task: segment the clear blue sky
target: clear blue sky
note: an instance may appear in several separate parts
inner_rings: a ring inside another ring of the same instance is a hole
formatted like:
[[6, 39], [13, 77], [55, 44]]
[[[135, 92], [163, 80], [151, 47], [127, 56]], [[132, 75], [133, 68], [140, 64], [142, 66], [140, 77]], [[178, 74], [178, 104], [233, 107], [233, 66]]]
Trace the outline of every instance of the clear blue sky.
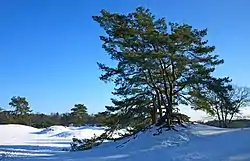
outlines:
[[90, 113], [104, 110], [104, 106], [110, 103], [112, 86], [104, 83], [99, 80], [100, 73], [95, 62], [100, 61], [107, 63], [111, 63], [101, 47], [101, 43], [98, 36], [103, 33], [102, 29], [92, 20], [91, 16], [99, 14], [101, 9], [123, 13], [133, 11], [136, 7], [141, 5], [150, 8], [157, 16], [164, 17], [171, 21], [188, 23], [197, 28], [209, 28], [209, 33], [208, 40], [217, 47], [216, 52], [220, 54], [225, 60], [225, 64], [216, 70], [216, 75], [221, 76], [231, 76], [236, 84], [243, 85], [250, 85], [250, 60], [249, 51], [250, 43], [249, 39], [250, 35], [250, 13], [249, 8], [250, 4], [250, 0], [219, 0], [211, 0], [207, 1], [195, 0], [178, 0], [174, 1], [166, 0], [89, 0], [21, 0], [0, 0], [0, 7], [0, 107], [8, 108], [8, 102], [12, 96], [26, 96], [32, 108], [36, 112], [67, 112], [76, 103], [83, 103], [87, 105]]

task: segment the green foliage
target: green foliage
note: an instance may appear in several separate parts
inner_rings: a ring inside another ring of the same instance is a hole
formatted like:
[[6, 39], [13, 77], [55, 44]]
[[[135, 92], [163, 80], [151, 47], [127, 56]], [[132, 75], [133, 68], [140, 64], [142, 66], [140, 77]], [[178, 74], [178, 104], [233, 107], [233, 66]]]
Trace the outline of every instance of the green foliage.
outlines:
[[71, 109], [71, 113], [61, 113], [63, 114], [55, 113], [48, 114], [36, 113], [31, 113], [31, 108], [30, 110], [29, 104], [25, 97], [13, 97], [12, 96], [11, 101], [9, 104], [15, 109], [12, 111], [7, 111], [2, 108], [0, 110], [0, 124], [22, 124], [32, 126], [38, 128], [43, 128], [55, 125], [61, 125], [68, 126], [72, 124], [73, 123], [76, 125], [88, 124], [95, 125], [104, 125], [104, 122], [108, 119], [106, 119], [108, 116], [106, 112], [101, 112], [97, 114], [93, 115], [89, 115], [87, 112], [87, 108], [85, 105], [81, 104], [76, 104], [74, 108]]
[[31, 111], [32, 113], [32, 111], [29, 106], [29, 104], [25, 97], [15, 96], [11, 98], [11, 102], [9, 102], [9, 105], [14, 108], [14, 113], [18, 115], [26, 115], [30, 113]]
[[[93, 20], [97, 22], [104, 30], [106, 34], [101, 36], [100, 39], [103, 43], [102, 47], [108, 54], [112, 60], [116, 61], [117, 65], [110, 66], [100, 63], [97, 64], [103, 72], [99, 79], [105, 82], [113, 82], [115, 86], [112, 99], [113, 106], [106, 106], [108, 116], [103, 123], [110, 128], [102, 136], [91, 140], [83, 144], [84, 149], [88, 149], [112, 135], [115, 130], [122, 129], [127, 129], [131, 136], [153, 124], [161, 126], [167, 121], [167, 125], [170, 129], [175, 122], [189, 121], [189, 117], [185, 115], [178, 113], [177, 105], [190, 103], [192, 96], [199, 92], [202, 87], [206, 85], [211, 78], [211, 74], [217, 65], [222, 64], [223, 60], [219, 59], [218, 55], [212, 55], [215, 47], [208, 45], [208, 41], [203, 39], [207, 34], [207, 29], [198, 30], [187, 24], [167, 23], [164, 18], [156, 18], [149, 10], [139, 6], [134, 12], [127, 14], [111, 13], [103, 9], [100, 16], [93, 16]], [[204, 101], [198, 104], [207, 103]]]
[[89, 116], [89, 120], [86, 122], [89, 124], [94, 124], [98, 126], [106, 126], [108, 123], [110, 117], [110, 113], [109, 113], [105, 111], [106, 112], [100, 112], [96, 114], [92, 115]]
[[228, 127], [232, 123], [232, 119], [238, 114], [239, 114], [242, 107], [245, 107], [249, 105], [250, 101], [250, 89], [245, 87], [241, 87], [233, 86], [230, 84], [231, 80], [230, 81], [228, 77], [227, 78], [219, 79], [214, 78], [210, 80], [210, 82], [204, 88], [199, 90], [199, 91], [192, 92], [192, 104], [194, 109], [197, 110], [202, 110], [213, 116], [217, 118], [220, 127]]
[[[93, 16], [93, 18], [106, 32], [106, 36], [100, 36], [105, 51], [109, 54], [111, 59], [117, 62], [117, 66], [108, 66], [98, 62], [99, 67], [103, 72], [100, 79], [106, 82], [112, 82], [116, 85], [113, 93], [116, 99], [112, 99], [114, 106], [107, 106], [107, 111], [114, 114], [117, 119], [117, 128], [126, 127], [133, 127], [139, 125], [147, 126], [151, 123], [155, 123], [157, 118], [160, 126], [167, 119], [169, 127], [173, 119], [177, 117], [173, 112], [178, 104], [183, 103], [188, 103], [186, 96], [189, 91], [201, 86], [211, 77], [210, 74], [215, 70], [215, 66], [223, 63], [223, 60], [219, 59], [217, 55], [212, 54], [215, 48], [214, 46], [209, 46], [208, 41], [203, 39], [207, 34], [207, 30], [198, 30], [187, 24], [167, 23], [164, 18], [156, 18], [149, 10], [142, 7], [138, 7], [135, 12], [127, 14], [111, 13], [103, 9], [100, 16]], [[156, 110], [160, 111], [163, 107], [166, 111], [163, 117], [161, 111], [158, 117]]]
[[208, 81], [206, 85], [201, 88], [197, 89], [199, 90], [190, 91], [189, 93], [191, 97], [190, 99], [194, 110], [202, 110], [206, 112], [211, 115], [216, 115], [217, 110], [216, 110], [221, 103], [222, 105], [223, 99], [226, 99], [226, 96], [229, 91], [232, 90], [232, 86], [229, 84], [231, 81], [227, 76], [226, 78], [222, 78], [216, 79], [218, 78], [212, 78]]
[[100, 145], [98, 144], [100, 143], [95, 141], [99, 140], [97, 136], [95, 135], [90, 139], [81, 139], [73, 138], [72, 140], [71, 147], [71, 151], [87, 150], [92, 149], [94, 147]]
[[12, 96], [10, 103], [9, 101], [9, 105], [13, 108], [14, 108], [13, 115], [13, 121], [14, 119], [13, 123], [16, 123], [14, 122], [18, 121], [22, 124], [29, 124], [31, 122], [30, 118], [30, 114], [32, 111], [29, 106], [29, 104], [25, 97], [15, 96], [13, 98]]
[[[239, 119], [237, 120], [232, 120], [232, 121], [228, 126], [227, 128], [249, 128], [250, 126], [250, 120], [246, 119]], [[202, 123], [203, 124], [207, 125], [212, 126], [220, 127], [220, 122], [217, 120], [212, 120], [214, 121], [210, 121]]]
[[[61, 113], [63, 114], [55, 113], [48, 114], [36, 113], [32, 113], [25, 117], [24, 118], [19, 115], [15, 115], [12, 111], [7, 111], [3, 110], [5, 111], [0, 112], [0, 124], [22, 124], [38, 128], [44, 128], [49, 127], [54, 125], [58, 125], [69, 126], [71, 123], [72, 125], [72, 117], [67, 113]], [[87, 115], [87, 117], [84, 123], [83, 124], [95, 125], [99, 126], [103, 126], [104, 124], [105, 116], [89, 115]]]
[[72, 121], [73, 124], [76, 125], [83, 125], [88, 119], [87, 107], [83, 104], [77, 104], [73, 106], [75, 107], [71, 109], [71, 113], [70, 114]]
[[72, 138], [71, 148], [71, 152], [72, 151], [87, 150], [89, 147], [89, 146], [84, 147], [81, 145], [86, 145], [87, 142], [91, 140], [89, 139], [82, 139]]

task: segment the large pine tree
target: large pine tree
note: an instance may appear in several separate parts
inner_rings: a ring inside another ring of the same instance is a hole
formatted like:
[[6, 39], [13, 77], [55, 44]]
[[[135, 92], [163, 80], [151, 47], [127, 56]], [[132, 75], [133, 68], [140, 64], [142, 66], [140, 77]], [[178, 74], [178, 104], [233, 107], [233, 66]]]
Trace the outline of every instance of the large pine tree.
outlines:
[[[111, 59], [117, 62], [117, 66], [109, 66], [98, 62], [99, 67], [103, 72], [100, 79], [106, 82], [114, 82], [115, 88], [113, 93], [115, 97], [112, 100], [114, 106], [108, 106], [107, 110], [112, 113], [116, 121], [116, 128], [132, 127], [140, 129], [154, 123], [161, 125], [165, 123], [170, 128], [174, 119], [181, 120], [176, 113], [178, 109], [177, 105], [181, 103], [187, 103], [189, 91], [197, 90], [211, 78], [211, 73], [216, 69], [214, 67], [224, 62], [212, 53], [216, 47], [208, 45], [208, 41], [203, 39], [207, 34], [207, 29], [198, 30], [187, 24], [167, 23], [164, 18], [156, 18], [149, 10], [139, 6], [134, 12], [127, 14], [111, 13], [105, 10], [101, 10], [101, 15], [92, 17], [104, 30], [106, 34], [100, 37], [104, 49], [109, 55]], [[114, 120], [112, 120], [112, 125], [114, 125]]]

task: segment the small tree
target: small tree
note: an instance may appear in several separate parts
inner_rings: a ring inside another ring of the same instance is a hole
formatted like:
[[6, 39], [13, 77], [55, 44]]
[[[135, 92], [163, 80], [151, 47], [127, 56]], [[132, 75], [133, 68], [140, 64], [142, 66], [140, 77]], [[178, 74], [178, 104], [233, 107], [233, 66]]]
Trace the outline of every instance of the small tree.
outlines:
[[74, 108], [71, 109], [71, 111], [70, 115], [72, 119], [72, 123], [76, 125], [81, 125], [87, 122], [88, 118], [87, 107], [83, 104], [76, 104], [75, 103]]
[[13, 97], [12, 97], [10, 102], [9, 103], [10, 106], [14, 108], [13, 114], [15, 115], [12, 117], [16, 118], [14, 119], [16, 123], [20, 123], [28, 125], [30, 124], [30, 119], [29, 115], [32, 111], [29, 106], [29, 104], [25, 97], [15, 96]]
[[233, 118], [238, 114], [240, 114], [242, 108], [250, 105], [250, 88], [246, 87], [244, 87], [234, 86], [232, 90], [230, 90], [227, 97], [227, 101], [225, 101], [225, 108], [224, 121], [226, 126], [230, 125], [232, 121]]
[[14, 108], [14, 114], [21, 115], [26, 115], [32, 112], [32, 111], [29, 106], [29, 104], [25, 97], [15, 96], [11, 98], [11, 102], [9, 102], [9, 105]]
[[212, 116], [214, 116], [218, 119], [220, 128], [221, 127], [228, 127], [232, 121], [232, 120], [236, 115], [240, 113], [241, 108], [247, 106], [250, 102], [250, 92], [249, 88], [233, 86], [229, 84], [232, 81], [228, 79], [230, 78], [217, 79], [213, 78], [210, 82], [208, 82], [207, 86], [202, 89], [199, 91], [192, 92], [192, 104], [194, 109], [197, 110], [202, 110], [206, 112]]

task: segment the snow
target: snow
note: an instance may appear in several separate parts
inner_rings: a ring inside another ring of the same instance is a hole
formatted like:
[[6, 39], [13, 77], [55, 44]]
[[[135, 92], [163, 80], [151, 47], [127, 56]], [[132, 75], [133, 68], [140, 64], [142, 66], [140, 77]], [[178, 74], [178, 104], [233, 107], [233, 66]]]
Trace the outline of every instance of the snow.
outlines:
[[[136, 137], [132, 137], [117, 141], [118, 142], [106, 142], [95, 148], [87, 151], [77, 152], [70, 152], [63, 150], [71, 145], [69, 145], [73, 137], [82, 138], [90, 138], [94, 135], [100, 135], [104, 130], [104, 128], [87, 126], [77, 127], [54, 126], [43, 129], [38, 129], [21, 125], [0, 125], [0, 156], [2, 156], [1, 160], [8, 160], [29, 161], [27, 160], [42, 161], [48, 160], [57, 161], [141, 161], [224, 161], [250, 161], [250, 129], [224, 129], [198, 124], [193, 125], [188, 125], [188, 128], [177, 127], [178, 131], [167, 131], [163, 130], [162, 134], [153, 136], [157, 131], [155, 127], [153, 127], [148, 131], [139, 133]], [[129, 139], [130, 141], [125, 144], [122, 144]]]

